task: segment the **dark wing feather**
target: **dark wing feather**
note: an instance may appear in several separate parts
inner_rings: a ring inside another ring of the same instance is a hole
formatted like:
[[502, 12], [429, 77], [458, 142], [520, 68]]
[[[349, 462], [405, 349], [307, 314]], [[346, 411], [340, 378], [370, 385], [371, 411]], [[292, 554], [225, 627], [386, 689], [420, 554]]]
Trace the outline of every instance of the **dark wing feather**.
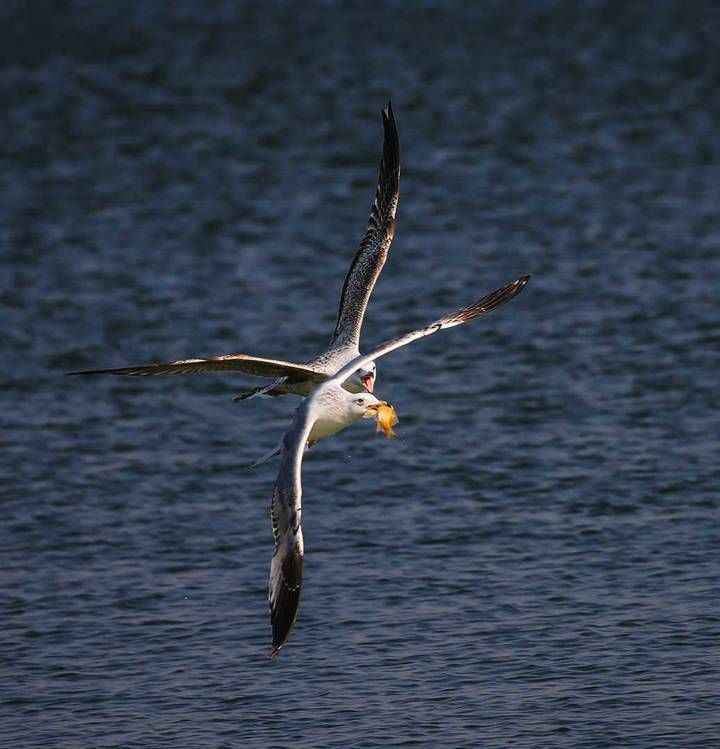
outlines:
[[472, 304], [443, 316], [434, 322], [426, 326], [385, 342], [365, 354], [360, 355], [349, 362], [334, 375], [327, 380], [327, 384], [343, 381], [359, 368], [361, 368], [383, 356], [420, 338], [431, 335], [441, 330], [463, 324], [490, 312], [508, 302], [520, 293], [528, 283], [531, 275], [525, 275], [513, 282], [484, 296]]
[[367, 304], [377, 279], [385, 263], [394, 234], [395, 218], [399, 195], [399, 184], [400, 172], [398, 132], [390, 101], [382, 114], [384, 130], [383, 156], [380, 165], [376, 194], [365, 234], [353, 259], [343, 284], [335, 329], [330, 344], [331, 348], [349, 344], [357, 345]]
[[293, 380], [301, 380], [310, 379], [317, 382], [322, 382], [326, 376], [305, 366], [284, 361], [241, 354], [227, 355], [179, 360], [171, 362], [115, 368], [70, 372], [69, 375], [86, 375], [105, 374], [135, 376], [146, 376], [170, 374], [184, 374], [215, 371], [241, 372], [249, 375], [268, 378], [288, 377]]
[[275, 657], [284, 645], [294, 624], [297, 615], [301, 590], [303, 565], [303, 539], [299, 516], [287, 502], [288, 498], [279, 495], [276, 488], [273, 495], [271, 516], [276, 537], [275, 551], [272, 559], [269, 586], [269, 602], [272, 630], [272, 648], [269, 656]]
[[303, 451], [312, 425], [308, 415], [308, 399], [298, 407], [292, 425], [282, 438], [281, 461], [277, 479], [273, 491], [271, 506], [271, 517], [275, 548], [271, 564], [268, 595], [273, 638], [270, 656], [274, 658], [285, 644], [297, 616], [301, 590], [304, 552], [302, 530], [302, 497], [301, 470]]

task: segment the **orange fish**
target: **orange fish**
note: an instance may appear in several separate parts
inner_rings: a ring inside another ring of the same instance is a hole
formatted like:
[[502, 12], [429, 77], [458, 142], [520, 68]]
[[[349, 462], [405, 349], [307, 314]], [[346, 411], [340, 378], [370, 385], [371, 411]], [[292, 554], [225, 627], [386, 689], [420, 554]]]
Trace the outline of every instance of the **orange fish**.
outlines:
[[398, 423], [398, 419], [397, 414], [393, 406], [386, 402], [382, 401], [375, 409], [377, 423], [376, 432], [382, 432], [388, 439], [397, 436], [392, 427]]

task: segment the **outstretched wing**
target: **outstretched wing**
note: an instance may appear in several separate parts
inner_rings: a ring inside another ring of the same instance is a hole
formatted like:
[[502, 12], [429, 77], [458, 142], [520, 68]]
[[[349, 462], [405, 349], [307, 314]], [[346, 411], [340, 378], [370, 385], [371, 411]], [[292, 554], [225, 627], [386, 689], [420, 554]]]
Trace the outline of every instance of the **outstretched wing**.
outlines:
[[383, 156], [380, 165], [377, 189], [366, 232], [352, 261], [343, 285], [335, 329], [330, 344], [330, 348], [351, 344], [358, 344], [365, 311], [376, 281], [385, 263], [394, 234], [395, 218], [399, 195], [399, 183], [400, 173], [398, 132], [390, 101], [382, 114], [384, 130]]
[[356, 370], [383, 356], [420, 338], [431, 335], [441, 330], [463, 324], [490, 312], [506, 303], [519, 294], [529, 281], [531, 275], [525, 275], [513, 282], [483, 297], [472, 304], [448, 314], [425, 327], [410, 332], [397, 338], [385, 342], [365, 354], [360, 355], [349, 362], [332, 377], [327, 380], [325, 384], [329, 384], [343, 381]]
[[302, 581], [303, 559], [301, 466], [304, 448], [312, 425], [309, 416], [309, 402], [306, 398], [297, 411], [291, 426], [282, 439], [282, 457], [277, 479], [273, 491], [271, 506], [271, 517], [275, 548], [271, 564], [268, 595], [273, 637], [270, 656], [275, 658], [287, 640], [297, 615]]
[[205, 358], [194, 358], [162, 363], [115, 368], [70, 372], [69, 375], [86, 375], [105, 374], [135, 376], [146, 376], [170, 374], [184, 374], [215, 371], [223, 371], [240, 372], [257, 377], [274, 378], [287, 377], [294, 380], [309, 379], [318, 383], [323, 381], [326, 376], [305, 366], [285, 361], [241, 354], [232, 354]]

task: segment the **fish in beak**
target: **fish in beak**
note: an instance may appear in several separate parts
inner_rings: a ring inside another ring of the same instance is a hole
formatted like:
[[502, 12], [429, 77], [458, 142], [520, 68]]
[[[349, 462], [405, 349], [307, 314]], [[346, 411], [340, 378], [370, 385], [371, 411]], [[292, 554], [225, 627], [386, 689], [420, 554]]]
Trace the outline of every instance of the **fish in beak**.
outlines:
[[380, 401], [379, 403], [369, 406], [367, 410], [373, 412], [377, 423], [376, 432], [381, 432], [389, 439], [397, 436], [392, 427], [398, 423], [398, 419], [397, 414], [393, 406], [384, 401]]
[[373, 393], [374, 384], [375, 376], [373, 373], [369, 373], [360, 378], [362, 383], [365, 388], [369, 393]]

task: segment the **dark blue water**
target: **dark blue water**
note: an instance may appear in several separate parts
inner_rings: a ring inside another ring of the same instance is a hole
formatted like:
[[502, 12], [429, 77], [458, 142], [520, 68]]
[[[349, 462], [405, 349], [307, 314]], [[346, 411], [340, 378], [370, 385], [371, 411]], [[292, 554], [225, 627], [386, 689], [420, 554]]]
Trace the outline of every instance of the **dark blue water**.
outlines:
[[[10, 747], [558, 747], [717, 747], [719, 731], [720, 285], [720, 13], [713, 3], [489, 2], [479, 4], [300, 4], [287, 8], [187, 1], [173, 3], [5, 2], [0, 11], [0, 221], [2, 334], [0, 744]], [[366, 421], [311, 451], [304, 472], [305, 583], [298, 624], [282, 656], [270, 662], [266, 583], [272, 547], [268, 508], [275, 463], [250, 472], [242, 466], [272, 447], [290, 420], [292, 398], [232, 403], [231, 395], [256, 381], [222, 375], [142, 380], [64, 378], [66, 370], [239, 351], [304, 359], [322, 349], [331, 333], [341, 280], [367, 220], [381, 147], [380, 110], [390, 96], [397, 114], [404, 165], [396, 237], [365, 322], [366, 346], [425, 322], [529, 271], [534, 277], [522, 296], [487, 318], [426, 340], [381, 360], [377, 390], [400, 411], [399, 439], [385, 442]]]

